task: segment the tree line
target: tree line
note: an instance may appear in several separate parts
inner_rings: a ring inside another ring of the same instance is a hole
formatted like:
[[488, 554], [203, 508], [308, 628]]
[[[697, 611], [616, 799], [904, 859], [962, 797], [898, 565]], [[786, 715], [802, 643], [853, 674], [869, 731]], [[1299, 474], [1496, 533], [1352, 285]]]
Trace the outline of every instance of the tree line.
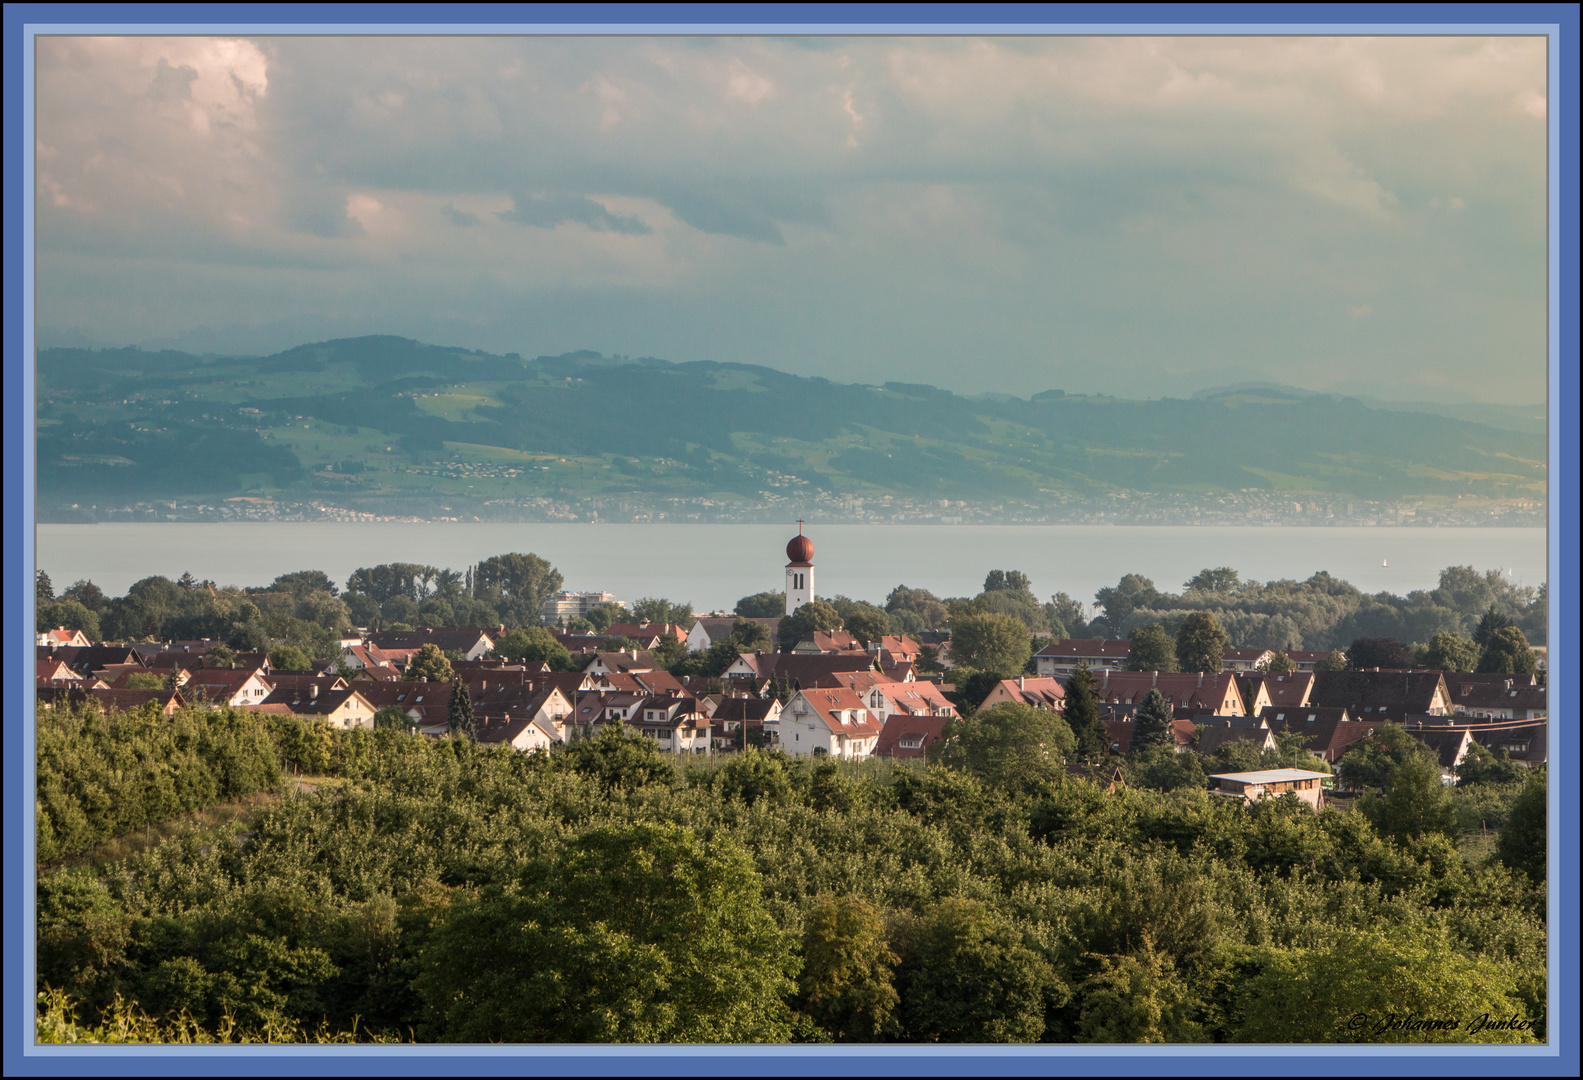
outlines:
[[[1335, 1042], [1401, 1039], [1344, 1025], [1357, 1012], [1522, 1016], [1535, 1024], [1520, 1031], [1423, 1033], [1412, 1038], [1528, 1041], [1545, 1037], [1544, 873], [1506, 851], [1491, 859], [1460, 852], [1445, 823], [1396, 828], [1400, 814], [1314, 812], [1290, 797], [1245, 807], [1197, 789], [1106, 788], [1068, 773], [1071, 733], [1060, 718], [1006, 705], [960, 723], [933, 763], [799, 761], [751, 749], [724, 759], [676, 762], [618, 726], [549, 753], [523, 755], [458, 739], [429, 740], [392, 730], [337, 732], [323, 727], [314, 766], [346, 778], [325, 795], [293, 796], [256, 813], [244, 835], [190, 834], [118, 863], [45, 872], [38, 882], [38, 970], [41, 987], [69, 995], [84, 1026], [128, 1008], [210, 1031], [290, 1026], [422, 1041]], [[1542, 795], [1509, 807], [1503, 829], [1532, 839], [1543, 836]], [[280, 762], [316, 753], [271, 727]]]

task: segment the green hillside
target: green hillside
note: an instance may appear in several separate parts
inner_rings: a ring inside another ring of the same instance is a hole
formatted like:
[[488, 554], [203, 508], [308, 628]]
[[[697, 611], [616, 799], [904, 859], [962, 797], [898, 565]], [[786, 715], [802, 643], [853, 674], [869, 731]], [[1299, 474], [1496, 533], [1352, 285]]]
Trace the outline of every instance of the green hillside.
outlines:
[[38, 480], [41, 512], [87, 503], [251, 497], [316, 499], [372, 512], [415, 505], [462, 511], [533, 498], [679, 498], [743, 504], [820, 491], [847, 498], [1052, 501], [1106, 497], [1120, 491], [1206, 497], [1247, 490], [1357, 499], [1545, 499], [1544, 436], [1412, 412], [1388, 412], [1334, 397], [1241, 389], [1194, 400], [1124, 400], [1045, 392], [1028, 399], [960, 396], [928, 386], [841, 384], [751, 365], [608, 358], [591, 352], [525, 360], [383, 336], [309, 344], [263, 358], [223, 358], [135, 350], [46, 349], [38, 355]]

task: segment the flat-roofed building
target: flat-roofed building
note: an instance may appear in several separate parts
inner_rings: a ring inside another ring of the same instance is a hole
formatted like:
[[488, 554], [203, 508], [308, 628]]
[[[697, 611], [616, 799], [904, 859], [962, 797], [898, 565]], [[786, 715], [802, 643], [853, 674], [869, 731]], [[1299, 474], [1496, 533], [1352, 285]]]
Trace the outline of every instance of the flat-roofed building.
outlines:
[[1292, 768], [1211, 775], [1210, 779], [1215, 782], [1217, 794], [1251, 803], [1266, 798], [1277, 798], [1289, 792], [1318, 810], [1323, 807], [1323, 790], [1321, 784], [1330, 774]]

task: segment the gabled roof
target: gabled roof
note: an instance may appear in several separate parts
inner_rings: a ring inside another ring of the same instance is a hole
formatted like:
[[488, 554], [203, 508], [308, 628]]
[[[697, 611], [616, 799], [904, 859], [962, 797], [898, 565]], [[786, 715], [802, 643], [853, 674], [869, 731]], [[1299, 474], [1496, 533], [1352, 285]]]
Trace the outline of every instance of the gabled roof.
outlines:
[[[804, 699], [811, 708], [813, 715], [817, 716], [832, 733], [858, 737], [877, 736], [883, 728], [855, 692], [844, 688], [808, 688], [799, 691], [783, 714], [783, 723], [789, 714], [795, 719], [802, 719], [794, 713], [798, 697]], [[843, 715], [852, 715], [853, 722], [843, 722]]]
[[778, 700], [753, 697], [726, 696], [720, 699], [710, 719], [723, 723], [732, 722], [763, 723], [768, 717], [777, 713]]
[[1086, 659], [1125, 660], [1130, 651], [1131, 642], [1124, 639], [1070, 639], [1064, 638], [1055, 640], [1041, 648], [1035, 655], [1043, 657], [1080, 660]]
[[271, 692], [259, 703], [266, 705], [286, 705], [293, 713], [301, 715], [326, 715], [336, 711], [354, 698], [360, 699], [371, 714], [376, 711], [358, 689], [350, 688], [323, 690], [314, 695], [312, 688], [298, 689], [282, 687]]
[[944, 727], [954, 719], [950, 716], [909, 715], [904, 713], [892, 713], [885, 721], [874, 750], [875, 755], [899, 757], [925, 757], [930, 747], [942, 737]]
[[1365, 671], [1317, 672], [1309, 700], [1313, 705], [1346, 706], [1355, 718], [1382, 713], [1396, 717], [1407, 712], [1430, 712], [1437, 691], [1446, 688], [1440, 671]]
[[1063, 711], [1066, 693], [1063, 683], [1054, 677], [1024, 677], [1000, 681], [981, 704], [987, 704], [990, 698], [998, 694], [1009, 697], [1012, 701], [1048, 711]]
[[371, 632], [368, 641], [384, 650], [401, 649], [419, 649], [426, 644], [434, 644], [443, 651], [470, 651], [483, 641], [486, 648], [493, 648], [494, 638], [500, 633], [499, 628], [457, 627], [443, 627], [406, 631], [383, 630]]
[[874, 658], [867, 652], [819, 654], [760, 653], [741, 653], [739, 659], [753, 667], [758, 675], [765, 677], [779, 677], [787, 679], [793, 687], [809, 687], [818, 685], [821, 679], [836, 672], [864, 671], [873, 668]]

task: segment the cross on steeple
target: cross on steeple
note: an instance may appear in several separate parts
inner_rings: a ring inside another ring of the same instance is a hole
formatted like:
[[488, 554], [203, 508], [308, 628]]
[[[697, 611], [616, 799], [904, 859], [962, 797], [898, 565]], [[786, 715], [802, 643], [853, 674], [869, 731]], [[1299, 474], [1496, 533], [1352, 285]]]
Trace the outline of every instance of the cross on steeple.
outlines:
[[801, 517], [797, 521], [799, 528], [799, 535], [801, 535], [803, 531], [803, 527], [804, 521]]

